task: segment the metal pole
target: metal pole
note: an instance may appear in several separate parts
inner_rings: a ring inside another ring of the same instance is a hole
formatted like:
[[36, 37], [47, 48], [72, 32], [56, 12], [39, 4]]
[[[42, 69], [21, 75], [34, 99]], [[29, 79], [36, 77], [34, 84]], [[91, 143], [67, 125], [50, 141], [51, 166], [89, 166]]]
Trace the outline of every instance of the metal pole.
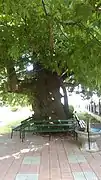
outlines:
[[89, 131], [90, 127], [89, 129], [90, 123], [89, 118], [87, 121], [87, 129], [88, 135], [88, 139], [89, 151], [90, 149], [90, 133]]

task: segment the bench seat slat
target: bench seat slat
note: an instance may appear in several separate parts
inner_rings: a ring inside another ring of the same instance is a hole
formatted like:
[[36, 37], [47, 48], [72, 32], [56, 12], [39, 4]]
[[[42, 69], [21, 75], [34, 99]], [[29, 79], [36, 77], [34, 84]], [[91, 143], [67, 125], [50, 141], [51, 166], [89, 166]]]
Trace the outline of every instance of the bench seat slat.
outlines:
[[56, 127], [60, 126], [58, 127], [66, 126], [64, 127], [68, 126], [66, 127], [73, 126], [72, 122], [71, 124], [44, 124], [40, 125], [39, 123], [39, 125], [31, 124], [33, 125], [29, 124], [29, 127]]
[[34, 129], [30, 129], [30, 131], [27, 129], [26, 128], [25, 132], [31, 132], [36, 133], [37, 132], [38, 133], [43, 132], [41, 133], [48, 132], [65, 132], [63, 131], [67, 132], [72, 130], [74, 129], [67, 129], [69, 130], [65, 129], [38, 129], [40, 130]]
[[21, 121], [21, 124], [27, 123], [31, 123], [32, 122], [37, 124], [41, 124], [45, 123], [45, 124], [53, 122], [54, 123], [62, 123], [65, 122], [63, 123], [67, 122], [65, 123], [74, 122], [74, 119], [62, 120], [48, 120], [50, 121], [46, 120], [36, 120], [30, 119], [27, 121]]

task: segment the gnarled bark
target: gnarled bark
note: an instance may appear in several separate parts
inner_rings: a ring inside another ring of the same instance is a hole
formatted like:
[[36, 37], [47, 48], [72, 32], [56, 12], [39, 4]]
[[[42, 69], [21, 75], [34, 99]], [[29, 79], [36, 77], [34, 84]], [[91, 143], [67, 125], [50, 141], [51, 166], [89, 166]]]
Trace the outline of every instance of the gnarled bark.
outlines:
[[[18, 80], [16, 74], [13, 64], [9, 67], [7, 67], [8, 79], [9, 88], [9, 92], [23, 93], [26, 94], [32, 94], [31, 99], [35, 119], [66, 119], [68, 116], [68, 100], [65, 87], [62, 81], [57, 74], [58, 73], [53, 73], [44, 69], [38, 72], [35, 79], [27, 80], [22, 81]], [[60, 87], [62, 87], [64, 94], [64, 106], [61, 102], [61, 98], [62, 96], [60, 92]], [[32, 101], [33, 98], [33, 103]]]
[[34, 113], [35, 118], [40, 119], [40, 118], [45, 119], [66, 119], [66, 115], [63, 104], [61, 102], [61, 98], [60, 89], [61, 83], [60, 79], [56, 73], [49, 72], [47, 71], [43, 71], [38, 74], [38, 78], [36, 84], [36, 89], [34, 93], [35, 94], [34, 98], [33, 109], [35, 113], [35, 115]]

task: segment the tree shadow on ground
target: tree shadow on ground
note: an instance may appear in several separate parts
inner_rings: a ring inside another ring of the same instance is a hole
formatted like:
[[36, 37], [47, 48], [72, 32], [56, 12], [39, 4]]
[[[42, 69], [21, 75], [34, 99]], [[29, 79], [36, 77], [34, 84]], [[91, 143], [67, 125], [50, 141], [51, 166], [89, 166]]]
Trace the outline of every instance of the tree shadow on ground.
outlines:
[[68, 142], [71, 146], [75, 146], [76, 144], [76, 143], [73, 136], [69, 135], [65, 133], [60, 133], [48, 134], [44, 134], [32, 135], [32, 133], [30, 133], [26, 134], [26, 136], [24, 142], [22, 143], [18, 132], [15, 132], [13, 137], [11, 140], [10, 135], [11, 134], [1, 134], [0, 137], [0, 160], [2, 160], [7, 159], [12, 157], [13, 158], [18, 159], [22, 156], [26, 154], [32, 154], [30, 155], [40, 154], [40, 152], [44, 149], [42, 148], [46, 148], [46, 146], [51, 146], [52, 144], [53, 143], [59, 140], [60, 140], [60, 144], [61, 143], [63, 139], [64, 142]]

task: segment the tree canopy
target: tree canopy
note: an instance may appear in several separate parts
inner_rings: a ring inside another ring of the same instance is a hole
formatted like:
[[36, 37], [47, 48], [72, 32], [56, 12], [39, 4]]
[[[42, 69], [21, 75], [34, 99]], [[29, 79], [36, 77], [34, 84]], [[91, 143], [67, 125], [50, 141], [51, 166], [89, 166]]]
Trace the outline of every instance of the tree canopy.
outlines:
[[4, 0], [0, 2], [0, 62], [1, 94], [6, 92], [7, 80], [11, 80], [14, 87], [11, 87], [12, 91], [15, 92], [15, 85], [27, 82], [28, 81], [32, 82], [35, 77], [31, 72], [32, 71], [28, 71], [28, 66], [33, 66], [34, 68], [36, 62], [40, 63], [42, 67], [52, 71], [52, 72], [56, 72], [61, 76], [64, 72], [68, 76], [72, 71], [75, 78], [75, 81], [80, 83], [87, 87], [95, 89], [100, 89], [101, 85], [101, 19], [101, 2], [98, 0], [54, 0], [33, 0]]

